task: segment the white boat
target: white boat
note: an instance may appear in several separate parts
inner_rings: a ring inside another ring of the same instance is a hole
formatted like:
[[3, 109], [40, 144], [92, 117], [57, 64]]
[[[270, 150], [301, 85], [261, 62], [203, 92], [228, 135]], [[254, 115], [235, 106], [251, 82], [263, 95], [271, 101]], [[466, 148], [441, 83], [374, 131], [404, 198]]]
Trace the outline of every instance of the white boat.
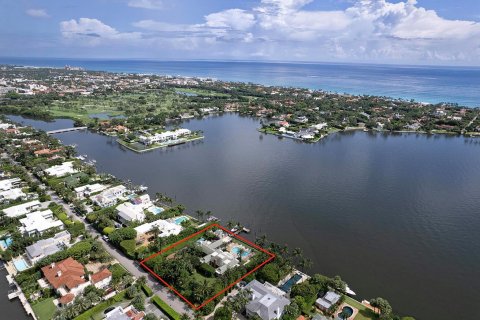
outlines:
[[345, 292], [350, 295], [354, 295], [353, 296], [357, 294], [352, 290], [350, 289], [348, 285], [346, 285], [346, 287]]

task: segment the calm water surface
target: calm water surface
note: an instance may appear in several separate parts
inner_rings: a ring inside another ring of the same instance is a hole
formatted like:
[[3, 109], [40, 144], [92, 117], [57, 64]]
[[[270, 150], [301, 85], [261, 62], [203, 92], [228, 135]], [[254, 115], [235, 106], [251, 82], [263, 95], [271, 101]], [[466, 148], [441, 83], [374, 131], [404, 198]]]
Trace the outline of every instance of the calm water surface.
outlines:
[[3, 269], [0, 273], [0, 313], [1, 311], [0, 319], [17, 320], [22, 320], [33, 319], [26, 314], [22, 305], [18, 299], [13, 299], [15, 300], [10, 301], [7, 296], [9, 289], [9, 285], [6, 279], [7, 272]]
[[[257, 133], [258, 120], [232, 115], [185, 122], [185, 128], [205, 131], [205, 141], [142, 154], [125, 150], [110, 138], [87, 132], [75, 132], [56, 135], [66, 144], [77, 144], [79, 152], [97, 160], [98, 169], [149, 187], [151, 194], [161, 191], [175, 198], [192, 212], [197, 209], [210, 210], [225, 223], [229, 220], [240, 221], [259, 235], [266, 233], [273, 241], [303, 248], [305, 255], [314, 261], [313, 272], [342, 276], [361, 299], [382, 296], [389, 299], [397, 312], [411, 314], [420, 319], [474, 319], [473, 311], [480, 305], [478, 290], [480, 286], [480, 191], [480, 140], [465, 139], [460, 137], [356, 133], [336, 134], [316, 144], [306, 144]], [[70, 120], [62, 120], [52, 123], [24, 120], [40, 129], [57, 129], [72, 125]]]
[[230, 81], [251, 82], [266, 85], [290, 86], [356, 94], [364, 94], [386, 96], [397, 98], [412, 99], [423, 102], [437, 103], [442, 102], [451, 102], [471, 107], [480, 107], [480, 68], [476, 67], [407, 66], [360, 64], [320, 63], [311, 64], [291, 63], [235, 62], [209, 61], [171, 61], [137, 60], [68, 59], [52, 58], [10, 58], [0, 57], [0, 64], [8, 64], [53, 67], [63, 67], [67, 65], [79, 66], [91, 70], [118, 72], [207, 77]]

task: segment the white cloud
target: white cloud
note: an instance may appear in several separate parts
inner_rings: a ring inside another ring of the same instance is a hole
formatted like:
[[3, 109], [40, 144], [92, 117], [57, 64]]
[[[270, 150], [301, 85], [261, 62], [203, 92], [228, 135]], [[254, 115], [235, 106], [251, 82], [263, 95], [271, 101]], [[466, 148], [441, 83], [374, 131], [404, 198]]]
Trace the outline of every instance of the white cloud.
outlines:
[[205, 25], [209, 27], [222, 28], [226, 28], [236, 30], [246, 30], [252, 27], [256, 23], [254, 14], [248, 12], [244, 10], [238, 9], [230, 9], [219, 12], [210, 14], [204, 17], [206, 21]]
[[[195, 52], [195, 57], [244, 59], [263, 57], [274, 60], [343, 61], [356, 61], [410, 63], [451, 63], [480, 64], [480, 23], [473, 21], [444, 19], [433, 10], [428, 10], [419, 6], [416, 0], [405, 0], [394, 3], [387, 0], [350, 0], [351, 5], [347, 9], [332, 11], [309, 9], [314, 0], [261, 0], [259, 4], [249, 9], [240, 9], [234, 8], [208, 14], [200, 24], [177, 24], [149, 19], [135, 22], [133, 26], [143, 31], [123, 33], [97, 20], [84, 18], [62, 22], [62, 34], [67, 38], [89, 38], [88, 44], [97, 44], [108, 43], [94, 40], [99, 38], [111, 41], [123, 39], [125, 43], [141, 43], [146, 52], [162, 52], [169, 49], [176, 56], [188, 57], [191, 52]], [[147, 6], [155, 1], [137, 1]]]
[[28, 9], [27, 11], [26, 9], [26, 14], [32, 17], [41, 18], [48, 18], [49, 16], [46, 10], [44, 9]]
[[60, 29], [63, 37], [67, 39], [82, 40], [87, 44], [94, 45], [105, 43], [105, 40], [136, 40], [141, 39], [141, 34], [137, 32], [121, 33], [114, 28], [105, 24], [97, 19], [85, 18], [81, 18], [77, 20], [74, 19], [66, 21], [62, 21], [60, 24]]
[[163, 0], [131, 0], [128, 2], [128, 6], [138, 8], [148, 9], [152, 9], [156, 10], [163, 9], [164, 5]]

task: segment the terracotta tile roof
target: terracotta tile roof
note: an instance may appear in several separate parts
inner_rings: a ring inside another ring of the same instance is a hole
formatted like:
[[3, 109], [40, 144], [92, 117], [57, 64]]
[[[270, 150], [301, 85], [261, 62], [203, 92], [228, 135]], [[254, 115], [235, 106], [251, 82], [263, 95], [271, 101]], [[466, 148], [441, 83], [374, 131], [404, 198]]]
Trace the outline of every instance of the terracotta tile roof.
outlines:
[[64, 260], [54, 264], [46, 266], [41, 269], [47, 280], [55, 289], [57, 289], [64, 286], [70, 290], [86, 282], [84, 278], [85, 274], [83, 265], [77, 261], [70, 257]]
[[145, 315], [144, 311], [136, 312], [132, 309], [128, 311], [124, 314], [132, 320], [142, 320]]
[[108, 278], [108, 277], [112, 276], [112, 274], [108, 269], [104, 269], [96, 273], [91, 275], [91, 280], [94, 284]]
[[62, 151], [61, 149], [49, 149], [48, 148], [44, 149], [38, 150], [33, 153], [36, 155], [48, 155], [56, 153]]
[[75, 295], [71, 293], [69, 293], [59, 299], [59, 302], [63, 305], [65, 305], [73, 301], [75, 297]]

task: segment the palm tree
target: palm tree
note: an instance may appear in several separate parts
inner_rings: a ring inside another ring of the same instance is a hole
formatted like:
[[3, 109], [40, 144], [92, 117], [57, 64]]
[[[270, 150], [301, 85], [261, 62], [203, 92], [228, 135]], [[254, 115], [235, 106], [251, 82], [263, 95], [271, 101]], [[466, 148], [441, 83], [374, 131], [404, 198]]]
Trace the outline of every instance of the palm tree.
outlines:
[[196, 210], [195, 212], [196, 212], [198, 220], [201, 221], [202, 221], [205, 214], [204, 212], [200, 210]]
[[261, 236], [256, 239], [255, 243], [260, 246], [264, 246], [265, 245], [267, 240], [267, 236], [265, 234]]
[[239, 257], [240, 262], [242, 262], [243, 256], [244, 254], [248, 252], [249, 251], [246, 251], [243, 247], [239, 247], [239, 249], [237, 253], [237, 254]]
[[212, 212], [211, 211], [207, 211], [205, 214], [205, 218], [208, 220], [212, 215]]
[[306, 258], [304, 258], [300, 261], [299, 266], [300, 268], [305, 270], [306, 269], [310, 269], [312, 267], [313, 263], [310, 259]]
[[299, 258], [301, 257], [303, 253], [302, 249], [297, 247], [298, 248], [294, 248], [293, 252], [291, 253], [293, 253], [293, 257], [295, 258]]
[[161, 232], [159, 227], [157, 226], [159, 225], [155, 225], [151, 230], [150, 232], [152, 233], [155, 239], [157, 239], [159, 235]]
[[226, 224], [228, 229], [231, 230], [232, 230], [234, 226], [234, 222], [230, 220], [231, 221], [226, 222], [228, 223]]

